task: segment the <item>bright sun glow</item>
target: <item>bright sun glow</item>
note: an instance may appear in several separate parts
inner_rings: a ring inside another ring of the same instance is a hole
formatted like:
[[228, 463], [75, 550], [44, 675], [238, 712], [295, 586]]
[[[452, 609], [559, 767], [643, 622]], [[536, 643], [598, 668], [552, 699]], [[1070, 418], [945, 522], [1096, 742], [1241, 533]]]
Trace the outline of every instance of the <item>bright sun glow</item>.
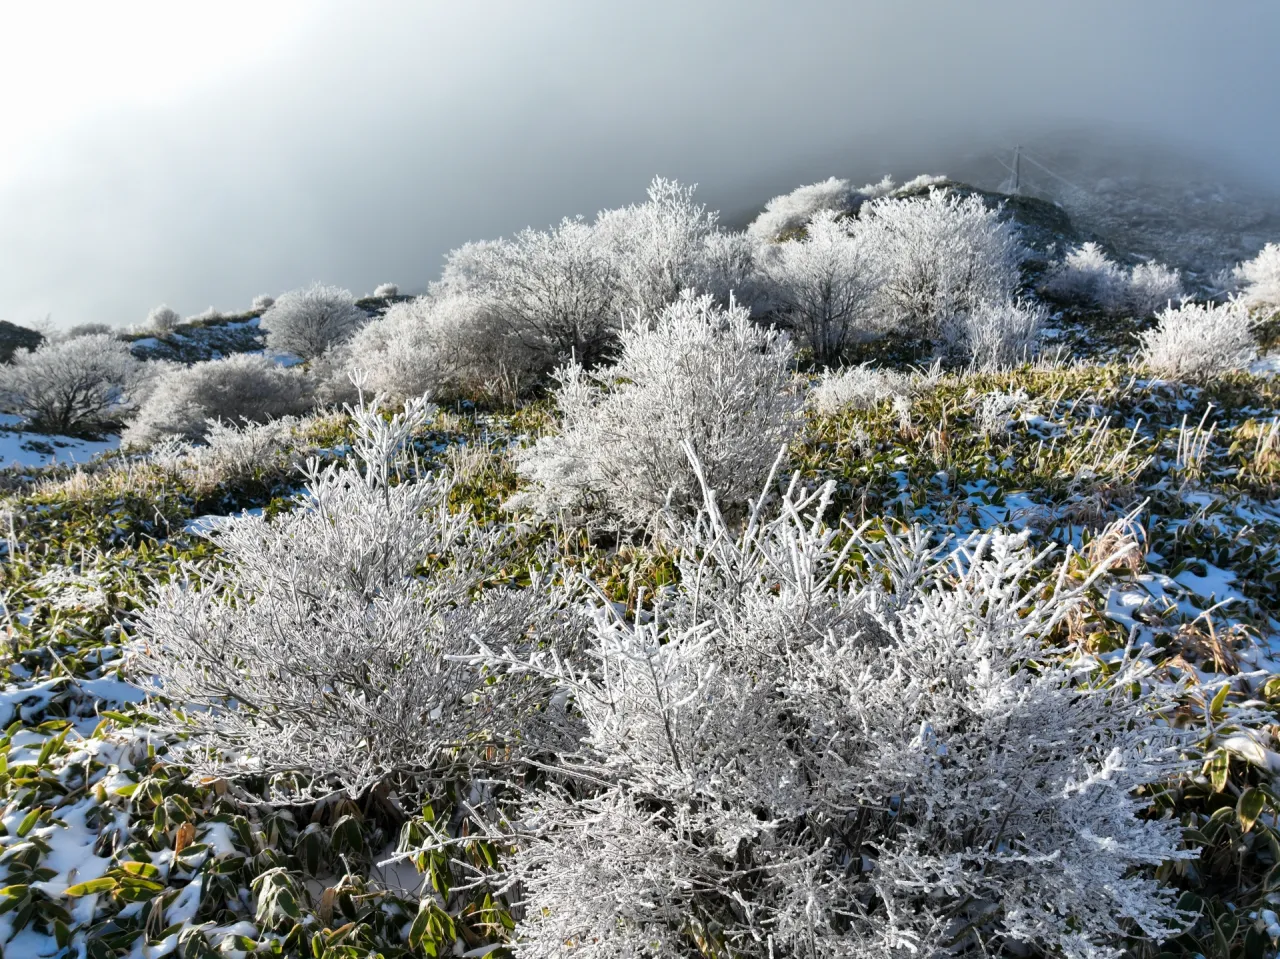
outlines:
[[4, 4], [0, 10], [0, 109], [0, 166], [16, 163], [75, 122], [109, 110], [162, 103], [221, 80], [285, 43], [307, 11], [299, 0], [223, 0], [211, 5], [138, 0], [106, 4], [92, 0], [61, 2]]

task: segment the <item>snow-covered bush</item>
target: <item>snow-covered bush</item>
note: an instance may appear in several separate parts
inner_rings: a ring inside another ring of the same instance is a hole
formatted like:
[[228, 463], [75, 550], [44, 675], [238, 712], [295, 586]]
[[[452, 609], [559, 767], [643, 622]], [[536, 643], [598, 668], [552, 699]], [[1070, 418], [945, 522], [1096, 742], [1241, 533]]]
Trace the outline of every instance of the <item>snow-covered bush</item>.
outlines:
[[145, 323], [145, 329], [163, 333], [171, 331], [183, 321], [179, 313], [166, 305], [162, 304], [155, 307], [148, 313]]
[[1104, 307], [1121, 301], [1125, 279], [1123, 270], [1107, 256], [1104, 250], [1096, 243], [1088, 242], [1067, 252], [1062, 262], [1051, 269], [1042, 286], [1044, 292], [1065, 301], [1092, 303]]
[[1050, 271], [1041, 287], [1044, 292], [1061, 300], [1092, 305], [1112, 314], [1131, 313], [1137, 316], [1147, 316], [1181, 298], [1183, 294], [1181, 279], [1176, 271], [1156, 262], [1139, 264], [1127, 271], [1111, 260], [1097, 243], [1088, 242], [1070, 252]]
[[753, 324], [745, 307], [719, 308], [711, 296], [686, 294], [647, 324], [623, 331], [619, 363], [595, 380], [575, 363], [561, 369], [555, 398], [562, 417], [560, 434], [543, 438], [519, 458], [518, 469], [532, 487], [510, 500], [511, 508], [530, 507], [544, 515], [572, 514], [626, 527], [645, 527], [666, 504], [678, 511], [697, 505], [698, 483], [681, 444], [692, 443], [727, 508], [737, 508], [756, 492], [779, 452], [797, 429], [800, 400], [789, 390], [791, 349], [786, 337]]
[[265, 471], [276, 472], [289, 463], [301, 422], [297, 417], [287, 416], [262, 423], [217, 421], [208, 424], [203, 440], [199, 445], [176, 439], [160, 443], [148, 453], [147, 460], [183, 474], [195, 491], [201, 492], [234, 486]]
[[118, 331], [108, 323], [92, 323], [77, 324], [67, 329], [62, 335], [61, 339], [74, 339], [79, 337], [95, 335], [109, 335], [114, 337]]
[[468, 295], [420, 297], [393, 305], [382, 318], [365, 325], [348, 343], [320, 359], [327, 385], [326, 398], [330, 403], [355, 399], [350, 374], [360, 370], [367, 378], [367, 388], [399, 402], [426, 394], [439, 401], [467, 400], [513, 402], [547, 369], [543, 357], [508, 329], [495, 302]]
[[1183, 296], [1181, 277], [1177, 271], [1159, 263], [1150, 262], [1136, 265], [1129, 271], [1124, 296], [1124, 309], [1139, 317], [1147, 317], [1180, 301]]
[[[1033, 553], [1022, 536], [989, 535], [952, 550], [917, 529], [876, 542], [842, 535], [820, 521], [835, 484], [805, 495], [794, 484], [775, 515], [753, 514], [742, 529], [724, 521], [709, 498], [707, 512], [681, 538], [679, 584], [633, 620], [602, 610], [591, 638], [588, 669], [544, 656], [530, 661], [488, 650], [489, 662], [552, 677], [577, 709], [579, 748], [526, 799], [509, 868], [525, 899], [514, 950], [521, 957], [683, 955], [847, 957], [1044, 954], [1078, 958], [1119, 955], [1127, 931], [1162, 940], [1182, 926], [1175, 893], [1150, 877], [1155, 865], [1198, 855], [1183, 845], [1179, 820], [1151, 812], [1153, 789], [1188, 768], [1179, 755], [1190, 740], [1165, 721], [1174, 703], [1169, 688], [1133, 650], [1105, 665], [1064, 637], [1063, 621], [1088, 595], [1063, 565], [1057, 576], [1037, 574], [1050, 552]], [[871, 566], [861, 579], [848, 559], [854, 547]]]
[[186, 322], [199, 325], [213, 323], [221, 321], [225, 318], [225, 314], [221, 310], [211, 305], [203, 311], [187, 318]]
[[591, 368], [613, 355], [622, 308], [620, 279], [616, 260], [593, 227], [580, 218], [567, 218], [548, 232], [525, 228], [508, 241], [469, 244], [449, 254], [441, 282], [434, 288], [443, 295], [460, 294], [484, 298], [494, 304], [508, 331], [521, 339], [527, 349], [541, 354], [547, 368], [571, 357]]
[[694, 201], [696, 185], [687, 187], [674, 180], [656, 177], [650, 185], [646, 202], [603, 212], [598, 217], [594, 229], [604, 247], [609, 251], [622, 289], [624, 305], [629, 314], [651, 317], [676, 300], [686, 288], [709, 293], [708, 246], [720, 232], [717, 213]]
[[868, 362], [857, 366], [827, 371], [811, 389], [807, 397], [809, 405], [823, 415], [835, 415], [847, 409], [873, 409], [885, 400], [909, 396], [913, 386], [912, 376], [895, 370], [872, 368]]
[[1157, 327], [1139, 334], [1141, 346], [1140, 360], [1162, 374], [1186, 379], [1202, 379], [1247, 368], [1257, 356], [1257, 345], [1254, 333], [1254, 324], [1244, 299], [1239, 298], [1217, 305], [1186, 303], [1176, 307], [1171, 306], [1159, 313]]
[[926, 196], [908, 199], [883, 198], [862, 206], [856, 230], [883, 279], [878, 288], [879, 307], [886, 319], [913, 334], [933, 337], [943, 319], [970, 310], [985, 301], [1003, 301], [1012, 297], [1020, 280], [1020, 264], [1025, 254], [1013, 223], [1002, 218], [999, 210], [988, 208], [976, 194], [962, 198], [944, 190], [932, 188]]
[[825, 209], [812, 216], [804, 238], [769, 246], [764, 252], [763, 269], [769, 282], [772, 302], [781, 320], [794, 332], [799, 344], [809, 348], [814, 362], [823, 367], [838, 363], [847, 345], [876, 331], [874, 294], [880, 284], [882, 264], [868, 254], [863, 241], [837, 213]]
[[189, 367], [175, 366], [162, 372], [122, 437], [125, 445], [148, 446], [166, 437], [203, 438], [214, 420], [261, 422], [306, 411], [311, 405], [310, 385], [300, 370], [282, 368], [265, 356], [253, 354], [235, 354], [226, 358], [197, 363]]
[[132, 356], [128, 344], [111, 335], [99, 333], [53, 342], [45, 342], [33, 351], [16, 351], [9, 364], [0, 366], [0, 396], [8, 410], [22, 416], [36, 429], [59, 433], [95, 431], [116, 424], [134, 405], [133, 389], [142, 377], [142, 364]]
[[764, 211], [757, 216], [747, 228], [747, 235], [761, 241], [771, 241], [806, 226], [815, 215], [824, 211], [839, 213], [851, 210], [857, 195], [849, 180], [832, 177], [817, 183], [799, 187], [788, 193], [772, 198], [766, 205]]
[[384, 283], [377, 286], [374, 291], [374, 297], [393, 297], [398, 296], [399, 292], [398, 285], [393, 283]]
[[1038, 333], [1044, 321], [1045, 313], [1040, 305], [1020, 300], [1006, 300], [998, 302], [984, 302], [965, 312], [944, 320], [941, 331], [944, 350], [954, 358], [968, 362], [983, 370], [997, 370], [1032, 360], [1038, 340]]
[[316, 285], [282, 294], [261, 317], [260, 327], [267, 335], [267, 345], [274, 350], [291, 353], [306, 360], [322, 354], [330, 345], [346, 341], [368, 318], [356, 305], [350, 292], [339, 287]]
[[1267, 243], [1255, 258], [1238, 265], [1232, 273], [1232, 278], [1240, 289], [1247, 304], [1252, 307], [1280, 308], [1280, 244]]
[[251, 305], [253, 310], [261, 312], [270, 308], [275, 302], [275, 297], [265, 294], [261, 294], [253, 298]]
[[[468, 737], [485, 731], [484, 747], [499, 746], [517, 733], [510, 690], [491, 688], [480, 674], [454, 658], [474, 651], [473, 642], [515, 644], [530, 621], [548, 608], [546, 589], [495, 590], [475, 599], [474, 589], [494, 571], [495, 557], [510, 535], [502, 526], [482, 526], [448, 508], [449, 478], [442, 476], [412, 477], [405, 443], [431, 412], [421, 398], [387, 421], [375, 404], [354, 410], [355, 437], [352, 455], [323, 469], [313, 460], [306, 470], [307, 487], [296, 508], [269, 520], [253, 516], [232, 519], [213, 532], [223, 563], [185, 567], [185, 575], [157, 588], [140, 615], [134, 666], [142, 686], [165, 697], [173, 708], [160, 711], [160, 725], [186, 735], [177, 748], [196, 775], [267, 777], [270, 800], [285, 802], [342, 791], [354, 797], [392, 776], [394, 793], [406, 798], [439, 787], [442, 768], [466, 764]], [[417, 574], [430, 556], [431, 573]]]

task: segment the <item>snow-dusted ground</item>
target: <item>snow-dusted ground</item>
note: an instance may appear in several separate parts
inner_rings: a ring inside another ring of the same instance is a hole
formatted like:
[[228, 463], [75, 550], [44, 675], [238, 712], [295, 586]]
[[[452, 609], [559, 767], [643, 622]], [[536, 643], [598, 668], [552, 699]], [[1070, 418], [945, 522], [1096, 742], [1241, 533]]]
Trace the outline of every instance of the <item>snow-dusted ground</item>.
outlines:
[[21, 418], [13, 415], [0, 415], [0, 467], [38, 467], [58, 463], [83, 463], [102, 453], [119, 448], [119, 436], [95, 441], [51, 434], [32, 432], [20, 429]]
[[1280, 353], [1272, 353], [1259, 358], [1251, 367], [1249, 371], [1257, 375], [1265, 375], [1272, 376], [1280, 374]]

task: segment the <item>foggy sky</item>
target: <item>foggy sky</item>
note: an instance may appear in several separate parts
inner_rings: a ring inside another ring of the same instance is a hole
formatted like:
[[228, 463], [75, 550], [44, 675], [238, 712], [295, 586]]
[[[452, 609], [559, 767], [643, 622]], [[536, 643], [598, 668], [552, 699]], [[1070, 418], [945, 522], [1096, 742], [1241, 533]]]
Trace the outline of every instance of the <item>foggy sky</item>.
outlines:
[[[27, 324], [52, 314], [53, 323], [137, 323], [162, 300], [182, 312], [245, 309], [251, 298], [322, 279], [362, 293], [387, 280], [416, 291], [438, 276], [444, 254], [458, 244], [638, 200], [655, 173], [699, 183], [700, 200], [739, 217], [777, 193], [831, 174], [866, 179], [952, 171], [960, 159], [1058, 129], [1103, 126], [1135, 138], [1155, 137], [1240, 176], [1280, 180], [1280, 83], [1274, 78], [1280, 3], [1193, 0], [876, 0], [872, 2], [596, 2], [404, 2], [308, 4], [240, 52], [232, 30], [225, 49], [204, 52], [183, 70], [157, 69], [156, 85], [194, 78], [181, 94], [143, 102], [105, 101], [32, 132], [9, 130], [22, 146], [0, 165], [0, 318]], [[0, 89], [0, 126], [18, 102], [43, 81]], [[58, 36], [14, 36], [0, 12], [0, 45], [58, 44]]]

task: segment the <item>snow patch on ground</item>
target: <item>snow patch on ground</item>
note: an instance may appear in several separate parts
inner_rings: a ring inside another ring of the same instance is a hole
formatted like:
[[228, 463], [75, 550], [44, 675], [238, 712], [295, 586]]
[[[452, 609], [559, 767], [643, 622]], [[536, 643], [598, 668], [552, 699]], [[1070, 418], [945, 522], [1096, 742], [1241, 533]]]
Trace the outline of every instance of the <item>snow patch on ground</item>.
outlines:
[[111, 436], [102, 440], [92, 440], [28, 431], [19, 428], [22, 422], [20, 417], [9, 415], [0, 415], [0, 467], [41, 467], [56, 463], [85, 463], [100, 454], [119, 449], [119, 436]]

